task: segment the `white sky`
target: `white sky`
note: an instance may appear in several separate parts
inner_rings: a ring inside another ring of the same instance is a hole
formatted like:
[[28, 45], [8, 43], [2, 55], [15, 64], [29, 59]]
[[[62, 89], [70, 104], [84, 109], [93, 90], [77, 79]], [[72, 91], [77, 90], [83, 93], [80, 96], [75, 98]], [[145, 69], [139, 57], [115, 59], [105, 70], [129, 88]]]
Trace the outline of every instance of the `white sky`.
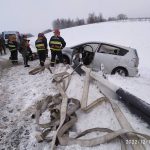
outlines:
[[97, 16], [101, 12], [104, 18], [111, 17], [116, 17], [118, 14], [123, 13], [127, 15], [129, 17], [150, 17], [150, 0], [0, 0], [0, 32], [4, 31], [5, 30], [17, 30], [21, 32], [30, 32], [34, 34], [38, 34], [37, 33], [49, 28], [52, 28], [52, 21], [58, 18], [68, 18], [72, 19], [81, 18], [87, 18], [89, 13], [90, 13], [94, 12]]

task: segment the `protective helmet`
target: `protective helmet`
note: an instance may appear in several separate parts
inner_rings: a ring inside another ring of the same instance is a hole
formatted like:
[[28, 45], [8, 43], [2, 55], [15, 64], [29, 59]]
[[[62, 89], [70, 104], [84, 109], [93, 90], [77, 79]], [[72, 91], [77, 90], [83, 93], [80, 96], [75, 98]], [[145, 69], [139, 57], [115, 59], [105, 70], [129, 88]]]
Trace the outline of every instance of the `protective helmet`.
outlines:
[[55, 34], [60, 35], [60, 33], [59, 29], [55, 29], [54, 32]]
[[42, 33], [40, 33], [39, 32], [38, 37], [43, 37]]
[[41, 33], [42, 37], [44, 37], [44, 33]]

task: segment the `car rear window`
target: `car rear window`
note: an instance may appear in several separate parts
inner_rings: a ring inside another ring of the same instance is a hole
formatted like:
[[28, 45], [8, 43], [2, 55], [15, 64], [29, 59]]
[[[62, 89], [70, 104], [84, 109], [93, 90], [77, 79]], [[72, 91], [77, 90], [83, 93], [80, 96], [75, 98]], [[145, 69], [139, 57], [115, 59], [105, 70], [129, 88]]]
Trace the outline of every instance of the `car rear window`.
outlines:
[[122, 49], [121, 48], [118, 54], [118, 55], [123, 56], [128, 53], [128, 50]]

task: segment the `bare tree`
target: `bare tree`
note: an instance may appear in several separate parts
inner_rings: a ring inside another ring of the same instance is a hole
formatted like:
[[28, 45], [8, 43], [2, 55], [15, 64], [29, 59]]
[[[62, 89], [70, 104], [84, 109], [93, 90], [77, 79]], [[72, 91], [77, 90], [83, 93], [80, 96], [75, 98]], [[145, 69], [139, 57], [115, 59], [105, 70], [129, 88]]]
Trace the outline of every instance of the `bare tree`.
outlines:
[[96, 17], [97, 22], [104, 22], [106, 20], [102, 17], [104, 16], [100, 13], [98, 17]]
[[83, 25], [85, 24], [85, 20], [84, 19], [80, 19], [78, 17], [74, 23], [74, 26], [78, 26]]
[[124, 14], [119, 14], [117, 17], [118, 20], [126, 20], [128, 17]]
[[87, 24], [91, 24], [96, 22], [96, 17], [94, 13], [90, 13], [87, 20]]
[[53, 23], [53, 29], [60, 29], [61, 28], [61, 24], [60, 19], [56, 19], [58, 20], [54, 20]]
[[109, 16], [108, 21], [116, 21], [118, 19], [114, 17], [110, 17]]
[[86, 24], [96, 23], [101, 22], [107, 21], [108, 20], [104, 19], [101, 13], [97, 16], [93, 13], [90, 13], [87, 19], [87, 20], [77, 18], [76, 20], [66, 19], [58, 19], [54, 20], [52, 26], [53, 24], [53, 29], [62, 29], [71, 27], [78, 26]]

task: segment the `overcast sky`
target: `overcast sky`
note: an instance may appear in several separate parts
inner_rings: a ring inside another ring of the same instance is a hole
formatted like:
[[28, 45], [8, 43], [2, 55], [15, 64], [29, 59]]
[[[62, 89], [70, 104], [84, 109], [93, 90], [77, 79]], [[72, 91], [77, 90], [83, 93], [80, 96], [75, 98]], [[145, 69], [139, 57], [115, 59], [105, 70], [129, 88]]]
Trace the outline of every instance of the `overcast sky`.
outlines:
[[118, 14], [122, 13], [125, 14], [129, 17], [150, 17], [150, 0], [0, 0], [0, 32], [4, 31], [5, 30], [17, 30], [24, 33], [29, 32], [35, 34], [49, 28], [52, 28], [52, 21], [58, 18], [72, 19], [81, 18], [87, 18], [89, 13], [90, 13], [94, 12], [97, 16], [101, 12], [104, 18], [112, 17], [116, 17]]

